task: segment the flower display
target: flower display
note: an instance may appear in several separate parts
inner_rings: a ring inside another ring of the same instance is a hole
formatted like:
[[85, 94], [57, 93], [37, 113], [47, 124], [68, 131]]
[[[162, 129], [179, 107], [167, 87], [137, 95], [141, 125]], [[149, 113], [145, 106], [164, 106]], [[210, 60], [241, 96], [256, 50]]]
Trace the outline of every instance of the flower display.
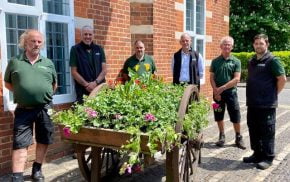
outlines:
[[[184, 86], [168, 84], [163, 82], [157, 77], [153, 77], [151, 73], [147, 72], [140, 76], [133, 70], [129, 70], [130, 81], [125, 84], [117, 84], [107, 89], [103, 89], [93, 97], [84, 97], [84, 104], [76, 104], [70, 109], [53, 113], [53, 121], [65, 125], [65, 136], [69, 136], [69, 133], [77, 133], [81, 127], [85, 126], [123, 131], [129, 133], [131, 137], [129, 141], [120, 148], [128, 152], [129, 160], [123, 164], [120, 170], [120, 174], [139, 172], [142, 168], [142, 160], [138, 157], [141, 150], [141, 135], [148, 135], [148, 141], [147, 146], [153, 156], [157, 151], [157, 141], [163, 143], [162, 148], [163, 151], [170, 150], [175, 146], [180, 144], [181, 133], [175, 133], [175, 126], [178, 120], [178, 109], [184, 90]], [[191, 138], [195, 138], [201, 130], [208, 122], [208, 115], [209, 107], [208, 102], [203, 98], [198, 102], [193, 102], [188, 108], [188, 112], [185, 117], [183, 123], [183, 129], [187, 136]], [[110, 85], [115, 84], [110, 81]]]

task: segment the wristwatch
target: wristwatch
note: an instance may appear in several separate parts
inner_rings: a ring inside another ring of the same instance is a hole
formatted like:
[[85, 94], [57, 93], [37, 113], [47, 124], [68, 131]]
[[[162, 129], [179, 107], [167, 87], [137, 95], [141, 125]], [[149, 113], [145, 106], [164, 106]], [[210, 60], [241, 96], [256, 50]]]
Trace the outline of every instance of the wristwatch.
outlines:
[[95, 81], [98, 86], [101, 82], [96, 79]]

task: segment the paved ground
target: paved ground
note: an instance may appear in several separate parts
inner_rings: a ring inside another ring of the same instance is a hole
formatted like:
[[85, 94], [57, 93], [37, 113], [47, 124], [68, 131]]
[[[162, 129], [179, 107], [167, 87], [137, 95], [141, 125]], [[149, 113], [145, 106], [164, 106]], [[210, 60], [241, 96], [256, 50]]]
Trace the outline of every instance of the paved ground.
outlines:
[[[202, 150], [202, 162], [198, 169], [198, 182], [213, 182], [217, 181], [226, 182], [255, 181], [276, 182], [290, 182], [290, 144], [289, 140], [290, 136], [290, 88], [288, 84], [287, 89], [284, 89], [279, 98], [280, 105], [277, 111], [276, 142], [276, 154], [277, 154], [272, 167], [264, 171], [256, 169], [254, 165], [241, 163], [242, 157], [250, 155], [252, 153], [249, 147], [249, 138], [246, 123], [245, 89], [244, 87], [239, 87], [239, 95], [242, 117], [242, 134], [246, 143], [247, 149], [245, 150], [240, 150], [234, 146], [234, 132], [231, 124], [227, 119], [225, 128], [226, 130], [226, 146], [222, 148], [215, 147], [214, 143], [218, 138], [218, 130], [211, 114], [209, 126], [204, 131], [205, 144]], [[46, 177], [46, 181], [60, 182], [67, 181], [80, 182], [84, 181], [78, 169], [77, 161], [69, 157], [63, 158], [44, 165], [43, 170]], [[131, 176], [118, 177], [105, 180], [107, 182], [149, 182], [156, 182], [165, 181], [164, 162], [160, 157], [155, 164], [149, 168], [146, 169], [145, 172]], [[1, 182], [9, 181], [8, 175], [0, 178]], [[26, 181], [30, 181], [29, 177], [30, 169], [25, 172], [26, 176]]]

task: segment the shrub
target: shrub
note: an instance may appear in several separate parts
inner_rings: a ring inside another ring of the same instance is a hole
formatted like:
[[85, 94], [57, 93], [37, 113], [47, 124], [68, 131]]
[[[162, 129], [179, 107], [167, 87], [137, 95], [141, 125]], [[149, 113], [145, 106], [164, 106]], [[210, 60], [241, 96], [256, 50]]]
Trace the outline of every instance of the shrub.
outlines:
[[[233, 53], [233, 55], [240, 59], [241, 63], [241, 82], [247, 81], [246, 80], [248, 74], [247, 71], [247, 64], [249, 60], [253, 57], [255, 53], [253, 52], [242, 52], [238, 53]], [[285, 69], [286, 76], [290, 76], [290, 51], [275, 51], [271, 53], [274, 54], [272, 55], [279, 57], [279, 58]]]

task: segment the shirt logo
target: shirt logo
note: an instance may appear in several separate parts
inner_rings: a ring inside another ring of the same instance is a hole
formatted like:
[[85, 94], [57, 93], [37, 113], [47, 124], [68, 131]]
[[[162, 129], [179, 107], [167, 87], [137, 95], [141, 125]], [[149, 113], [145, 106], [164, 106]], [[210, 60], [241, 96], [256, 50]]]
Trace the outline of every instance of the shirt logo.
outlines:
[[100, 53], [95, 53], [95, 55], [100, 55]]
[[264, 67], [265, 67], [265, 64], [257, 64], [257, 66]]
[[47, 70], [47, 67], [43, 66], [39, 66], [37, 67], [43, 69]]

